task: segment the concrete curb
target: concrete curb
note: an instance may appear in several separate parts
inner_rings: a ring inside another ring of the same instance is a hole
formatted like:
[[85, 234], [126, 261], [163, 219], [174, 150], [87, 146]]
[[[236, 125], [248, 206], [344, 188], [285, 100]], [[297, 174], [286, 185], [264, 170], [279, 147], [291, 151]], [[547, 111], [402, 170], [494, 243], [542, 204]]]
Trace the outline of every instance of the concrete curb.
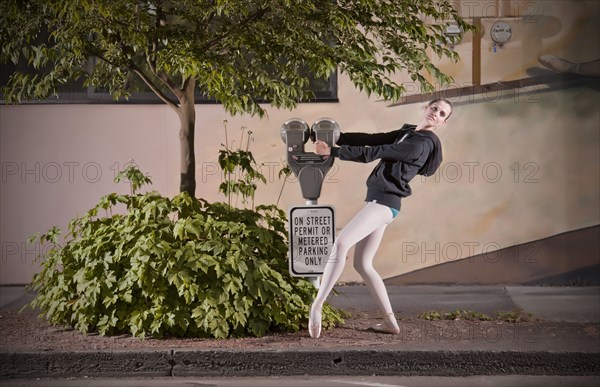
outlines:
[[600, 353], [572, 352], [516, 351], [446, 351], [350, 350], [247, 350], [243, 351], [223, 350], [102, 351], [96, 352], [0, 352], [0, 378], [74, 377], [81, 376], [109, 377], [166, 376], [224, 376], [239, 377], [276, 375], [281, 376], [304, 375], [340, 375], [453, 376], [486, 375], [600, 375]]

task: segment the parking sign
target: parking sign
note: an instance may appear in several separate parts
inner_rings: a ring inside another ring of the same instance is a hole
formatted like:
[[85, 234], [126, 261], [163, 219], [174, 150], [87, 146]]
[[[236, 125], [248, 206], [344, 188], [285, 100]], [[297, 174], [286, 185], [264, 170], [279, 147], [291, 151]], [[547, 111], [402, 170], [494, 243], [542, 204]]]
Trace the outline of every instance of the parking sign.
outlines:
[[290, 272], [292, 276], [313, 276], [322, 275], [326, 260], [330, 254], [335, 240], [335, 215], [334, 208], [330, 206], [301, 206], [297, 207], [292, 207], [289, 212], [289, 240]]

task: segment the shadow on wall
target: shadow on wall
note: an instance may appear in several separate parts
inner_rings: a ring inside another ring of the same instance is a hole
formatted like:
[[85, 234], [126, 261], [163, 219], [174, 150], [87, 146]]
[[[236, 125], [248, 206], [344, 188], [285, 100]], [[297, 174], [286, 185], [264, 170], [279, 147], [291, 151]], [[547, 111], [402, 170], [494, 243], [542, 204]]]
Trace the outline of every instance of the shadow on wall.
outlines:
[[459, 285], [502, 284], [535, 285], [579, 286], [600, 285], [600, 224], [543, 239], [477, 255], [456, 261], [441, 264], [390, 278], [384, 281], [388, 285], [447, 284]]

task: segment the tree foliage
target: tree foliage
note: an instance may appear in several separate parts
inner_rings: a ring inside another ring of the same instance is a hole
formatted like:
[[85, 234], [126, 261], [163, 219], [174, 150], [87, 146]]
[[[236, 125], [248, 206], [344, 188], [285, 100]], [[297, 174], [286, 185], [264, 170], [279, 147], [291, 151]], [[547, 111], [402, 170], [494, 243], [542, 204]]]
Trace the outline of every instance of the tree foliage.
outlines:
[[[26, 62], [38, 71], [12, 74], [2, 91], [7, 102], [18, 103], [24, 99], [44, 99], [56, 93], [57, 87], [71, 80], [82, 80], [84, 85], [107, 89], [114, 98], [127, 98], [135, 87], [135, 80], [140, 80], [178, 114], [180, 122], [180, 190], [195, 197], [195, 92], [219, 100], [229, 114], [247, 113], [263, 117], [265, 111], [260, 102], [265, 101], [278, 108], [293, 108], [300, 102], [314, 98], [309, 78], [324, 79], [337, 70], [346, 74], [359, 89], [393, 101], [399, 99], [406, 87], [393, 80], [395, 72], [405, 71], [427, 92], [433, 87], [425, 76], [428, 71], [442, 86], [452, 80], [433, 65], [426, 51], [457, 60], [458, 56], [439, 42], [447, 41], [444, 32], [448, 23], [457, 23], [466, 31], [470, 28], [446, 0], [171, 0], [3, 0], [0, 4], [0, 64]], [[44, 31], [50, 36], [47, 40], [41, 38]]]
[[[175, 108], [182, 105], [187, 89], [195, 85], [200, 92], [221, 102], [229, 113], [265, 114], [259, 101], [267, 101], [279, 108], [294, 108], [298, 102], [312, 98], [308, 74], [325, 79], [336, 69], [347, 74], [358, 88], [390, 100], [399, 99], [405, 87], [391, 79], [396, 71], [407, 71], [423, 90], [431, 90], [432, 85], [425, 78], [426, 71], [442, 84], [451, 81], [435, 67], [426, 53], [426, 48], [438, 55], [457, 59], [457, 55], [440, 43], [448, 23], [457, 22], [465, 30], [470, 29], [446, 0], [264, 0], [258, 1], [236, 0], [173, 1], [161, 0], [59, 0], [4, 0], [0, 6], [0, 38], [3, 42], [0, 63], [26, 61], [32, 66], [45, 72], [38, 74], [13, 74], [3, 92], [8, 102], [16, 102], [32, 98], [45, 98], [54, 93], [58, 85], [71, 79], [84, 78], [85, 84], [107, 88], [116, 99], [130, 95], [132, 77], [137, 76], [168, 104]], [[35, 42], [43, 30], [49, 31], [49, 42]], [[90, 72], [87, 65], [90, 56], [100, 59]]]

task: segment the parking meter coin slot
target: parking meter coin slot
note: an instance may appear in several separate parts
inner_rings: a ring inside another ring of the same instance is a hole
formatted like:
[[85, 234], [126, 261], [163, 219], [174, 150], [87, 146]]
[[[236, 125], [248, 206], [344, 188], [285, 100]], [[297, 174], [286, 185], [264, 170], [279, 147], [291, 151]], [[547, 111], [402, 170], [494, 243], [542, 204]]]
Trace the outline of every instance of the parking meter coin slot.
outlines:
[[286, 143], [288, 147], [288, 152], [299, 153], [303, 153], [304, 151], [303, 132], [294, 131], [286, 132]]

